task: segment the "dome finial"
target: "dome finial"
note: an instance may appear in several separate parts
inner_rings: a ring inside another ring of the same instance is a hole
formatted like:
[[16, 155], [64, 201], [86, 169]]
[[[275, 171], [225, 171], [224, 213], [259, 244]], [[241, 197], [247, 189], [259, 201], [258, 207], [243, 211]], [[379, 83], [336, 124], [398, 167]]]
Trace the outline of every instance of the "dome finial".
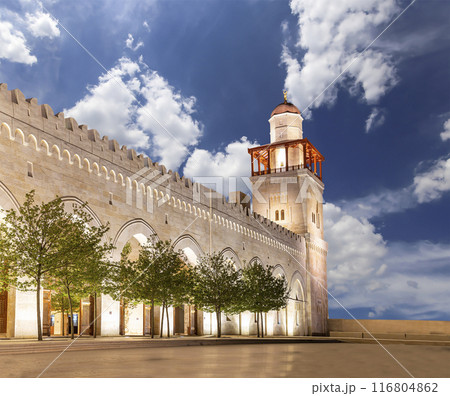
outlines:
[[287, 91], [285, 90], [283, 91], [284, 99], [284, 103], [287, 104]]

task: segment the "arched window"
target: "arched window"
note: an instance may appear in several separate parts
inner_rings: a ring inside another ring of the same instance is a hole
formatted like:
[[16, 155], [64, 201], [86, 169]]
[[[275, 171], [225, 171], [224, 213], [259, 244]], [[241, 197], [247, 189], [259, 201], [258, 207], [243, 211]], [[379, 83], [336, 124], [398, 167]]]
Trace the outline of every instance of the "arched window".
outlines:
[[275, 221], [278, 221], [279, 219], [279, 212], [277, 209], [275, 212]]
[[281, 210], [281, 220], [285, 220], [285, 214], [284, 210]]

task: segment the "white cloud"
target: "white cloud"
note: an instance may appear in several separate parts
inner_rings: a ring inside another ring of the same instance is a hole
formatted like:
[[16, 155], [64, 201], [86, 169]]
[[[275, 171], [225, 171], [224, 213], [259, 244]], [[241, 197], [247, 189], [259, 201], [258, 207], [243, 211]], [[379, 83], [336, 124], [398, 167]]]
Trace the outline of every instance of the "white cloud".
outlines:
[[380, 260], [386, 253], [386, 249], [385, 242], [380, 234], [376, 233], [374, 226], [365, 219], [358, 219], [350, 215], [337, 206], [331, 203], [324, 204], [324, 216], [325, 238], [329, 244], [328, 269], [328, 276], [333, 289], [344, 290], [354, 281], [373, 276], [380, 267]]
[[[196, 146], [203, 132], [203, 125], [198, 121], [193, 118], [195, 112], [196, 98], [192, 96], [188, 97], [184, 97], [178, 92], [162, 77], [157, 72], [151, 71], [142, 76], [142, 85], [140, 92], [145, 101], [145, 105], [137, 110], [137, 122], [146, 130], [150, 130], [152, 134], [152, 152], [160, 157], [162, 163], [168, 167], [176, 168], [185, 160], [189, 153], [188, 148]], [[155, 119], [161, 121], [156, 123]]]
[[444, 141], [449, 140], [450, 138], [450, 119], [448, 119], [444, 124], [444, 130], [440, 135], [441, 139]]
[[22, 32], [15, 27], [9, 22], [0, 20], [0, 58], [8, 60], [12, 62], [21, 63], [31, 65], [38, 61], [37, 60], [36, 56], [32, 55], [26, 41], [25, 37]]
[[450, 191], [450, 158], [441, 158], [423, 170], [417, 172], [411, 184], [406, 187], [396, 190], [386, 190], [370, 194], [364, 197], [348, 200], [342, 200], [338, 204], [347, 212], [358, 218], [365, 218], [369, 219], [392, 213], [401, 212], [427, 202], [439, 199], [447, 192]]
[[129, 32], [128, 37], [125, 42], [127, 48], [132, 49], [130, 50], [135, 51], [144, 45], [145, 44], [141, 41], [140, 41], [134, 46], [133, 47], [134, 41], [134, 37]]
[[366, 121], [365, 129], [366, 133], [367, 133], [379, 127], [384, 123], [385, 119], [384, 111], [381, 109], [377, 108], [373, 108], [369, 116]]
[[97, 85], [88, 87], [88, 93], [70, 109], [65, 110], [66, 114], [75, 118], [80, 123], [86, 124], [91, 128], [97, 129], [100, 133], [115, 139], [120, 143], [141, 150], [148, 149], [150, 155], [153, 160], [158, 160], [168, 168], [176, 170], [188, 155], [188, 147], [196, 145], [203, 129], [203, 125], [192, 117], [195, 112], [195, 98], [183, 96], [162, 77], [155, 71], [150, 70], [143, 62], [137, 63], [125, 57], [119, 60], [117, 65], [100, 77]]
[[[348, 309], [365, 309], [369, 318], [382, 317], [388, 311], [399, 318], [422, 319], [436, 319], [448, 315], [448, 303], [450, 296], [448, 285], [450, 278], [449, 266], [450, 262], [450, 245], [435, 243], [424, 241], [387, 243], [367, 219], [357, 219], [335, 204], [327, 203], [324, 207], [324, 216], [325, 238], [329, 244], [329, 253], [327, 258], [329, 291]], [[340, 308], [331, 297], [329, 303], [331, 309]]]
[[340, 79], [337, 84], [327, 87], [373, 39], [381, 26], [385, 26], [392, 18], [397, 8], [395, 0], [369, 0], [362, 2], [358, 0], [344, 0], [331, 2], [327, 0], [292, 0], [290, 4], [292, 13], [298, 17], [299, 39], [297, 45], [301, 50], [301, 61], [285, 45], [281, 59], [287, 70], [285, 85], [293, 102], [302, 110], [311, 104], [311, 108], [326, 104], [333, 104], [337, 97], [338, 86], [345, 87], [352, 93], [362, 90], [363, 98], [370, 104], [376, 103], [397, 81], [395, 74], [395, 67], [387, 54], [373, 48], [365, 52], [347, 71], [347, 79]]
[[143, 27], [149, 32], [151, 31], [150, 27], [147, 21], [144, 21], [143, 23]]
[[225, 148], [224, 151], [212, 152], [202, 149], [196, 149], [192, 154], [187, 161], [183, 171], [184, 175], [190, 177], [199, 182], [215, 183], [215, 187], [208, 184], [208, 187], [212, 187], [217, 191], [226, 195], [230, 191], [238, 190], [246, 192], [247, 187], [243, 182], [241, 178], [250, 176], [250, 157], [247, 150], [250, 147], [258, 146], [258, 143], [249, 141], [244, 135], [240, 140], [229, 143]]
[[437, 161], [426, 171], [419, 174], [414, 177], [414, 192], [419, 203], [429, 202], [438, 199], [446, 192], [450, 190], [450, 158], [445, 159], [441, 159]]
[[57, 23], [49, 14], [39, 11], [34, 14], [27, 13], [26, 16], [28, 28], [32, 33], [36, 37], [42, 38], [46, 37], [50, 38], [59, 37], [60, 35], [60, 31], [57, 26]]

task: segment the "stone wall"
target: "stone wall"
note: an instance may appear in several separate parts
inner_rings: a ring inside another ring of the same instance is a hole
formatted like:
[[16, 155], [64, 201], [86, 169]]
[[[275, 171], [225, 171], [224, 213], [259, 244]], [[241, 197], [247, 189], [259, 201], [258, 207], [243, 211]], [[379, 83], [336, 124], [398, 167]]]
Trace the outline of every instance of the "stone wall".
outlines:
[[[300, 282], [302, 289], [306, 291], [306, 242], [304, 237], [296, 234], [238, 204], [229, 203], [217, 192], [210, 201], [209, 189], [167, 169], [163, 166], [105, 137], [101, 138], [97, 130], [90, 130], [84, 125], [79, 126], [73, 118], [65, 118], [62, 113], [54, 114], [49, 105], [39, 105], [36, 99], [26, 99], [19, 90], [8, 91], [6, 84], [0, 84], [0, 154], [2, 161], [0, 169], [0, 207], [4, 209], [16, 208], [24, 199], [26, 193], [34, 188], [37, 201], [49, 201], [58, 196], [62, 197], [67, 207], [85, 202], [95, 222], [99, 224], [110, 223], [109, 235], [116, 247], [115, 256], [118, 257], [124, 245], [133, 237], [147, 237], [151, 235], [163, 240], [171, 239], [179, 249], [188, 250], [196, 257], [210, 250], [210, 240], [212, 251], [222, 251], [235, 261], [237, 268], [256, 259], [266, 265], [278, 266], [290, 284]], [[118, 302], [109, 301], [105, 295], [101, 305], [105, 312], [101, 319], [102, 335], [117, 335]], [[304, 322], [299, 325], [292, 324], [291, 304], [286, 312], [287, 324], [285, 334], [315, 332], [313, 324]], [[32, 331], [22, 332], [23, 325], [29, 330], [31, 317], [23, 318], [16, 303], [15, 314], [15, 334], [23, 336], [31, 335]], [[16, 301], [24, 301], [25, 297], [17, 292]], [[249, 328], [251, 324], [241, 323], [238, 328]], [[313, 312], [304, 317], [309, 320], [317, 314]]]
[[370, 338], [369, 332], [377, 338], [422, 339], [450, 339], [450, 321], [434, 321], [412, 320], [378, 320], [374, 319], [358, 320], [364, 327], [363, 329], [360, 324], [354, 320], [350, 319], [328, 319], [328, 328], [331, 336], [338, 336], [362, 338]]

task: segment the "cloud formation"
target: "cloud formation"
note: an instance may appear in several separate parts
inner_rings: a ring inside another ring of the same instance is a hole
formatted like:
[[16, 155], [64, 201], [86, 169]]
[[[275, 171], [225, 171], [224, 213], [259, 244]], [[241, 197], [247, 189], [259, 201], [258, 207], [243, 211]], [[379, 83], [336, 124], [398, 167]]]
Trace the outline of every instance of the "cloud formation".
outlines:
[[449, 119], [444, 123], [443, 128], [444, 126], [444, 130], [440, 135], [441, 139], [444, 141], [449, 140], [450, 138], [450, 119]]
[[134, 38], [132, 34], [130, 32], [125, 42], [126, 47], [132, 50], [132, 51], [136, 51], [137, 50], [145, 44], [141, 41], [138, 41], [135, 46], [134, 43]]
[[450, 190], [450, 158], [441, 158], [425, 167], [425, 164], [421, 164], [422, 170], [418, 171], [414, 177], [412, 183], [406, 187], [395, 190], [386, 190], [371, 194], [364, 197], [341, 201], [337, 203], [347, 212], [358, 218], [364, 218], [371, 219], [391, 213], [402, 212], [408, 209], [416, 207], [420, 204], [430, 202], [439, 199]]
[[112, 69], [100, 76], [97, 85], [87, 87], [87, 94], [71, 108], [64, 110], [66, 114], [75, 118], [79, 123], [83, 123], [105, 135], [139, 151], [147, 150], [153, 160], [161, 161], [166, 167], [176, 170], [188, 155], [188, 147], [195, 146], [202, 133], [203, 127], [201, 123], [193, 118], [196, 101], [195, 97], [185, 97], [173, 87], [165, 79], [142, 62], [136, 62], [126, 57], [122, 57]]
[[0, 20], [0, 59], [5, 59], [12, 62], [21, 63], [31, 65], [37, 62], [36, 56], [32, 55], [30, 49], [27, 44], [26, 39], [23, 33], [12, 25], [10, 22]]
[[433, 163], [433, 165], [427, 170], [419, 174], [414, 177], [414, 193], [416, 196], [419, 203], [429, 202], [438, 199], [446, 192], [450, 190], [450, 158], [445, 159], [441, 159]]
[[384, 123], [385, 119], [385, 114], [384, 110], [374, 107], [376, 108], [373, 108], [369, 116], [366, 121], [365, 129], [366, 133], [368, 133], [375, 129], [379, 127]]
[[[331, 2], [324, 0], [292, 0], [290, 4], [292, 13], [298, 18], [298, 41], [295, 49], [284, 46], [281, 59], [287, 70], [285, 86], [294, 102], [304, 111], [310, 105], [310, 109], [324, 105], [333, 104], [337, 97], [338, 87], [344, 87], [352, 94], [360, 94], [367, 103], [374, 104], [397, 82], [395, 66], [389, 55], [373, 47], [369, 49], [355, 62], [349, 67], [343, 78], [333, 85], [334, 79], [351, 64], [353, 60], [376, 36], [382, 28], [391, 20], [397, 9], [395, 0], [368, 0], [363, 2], [356, 0], [346, 0]], [[293, 51], [298, 51], [298, 56]]]
[[[350, 311], [366, 312], [368, 319], [388, 316], [392, 318], [425, 319], [431, 320], [444, 317], [448, 311], [447, 302], [450, 298], [450, 291], [448, 284], [450, 277], [449, 265], [450, 245], [424, 241], [387, 243], [368, 220], [355, 217], [335, 204], [327, 203], [324, 207], [324, 216], [325, 238], [329, 244], [329, 253], [327, 258], [329, 290], [336, 299]], [[329, 304], [331, 312], [340, 312], [336, 315], [341, 318], [343, 314], [336, 302], [330, 297]]]
[[46, 38], [53, 39], [59, 36], [60, 32], [55, 21], [46, 13], [39, 10], [40, 3], [28, 2], [19, 2], [20, 12], [16, 12], [5, 8], [0, 8], [0, 59], [4, 59], [11, 62], [33, 65], [38, 61], [37, 57], [33, 55], [30, 40], [33, 44], [33, 38]]
[[26, 17], [28, 28], [32, 33], [35, 37], [42, 38], [54, 38], [60, 36], [60, 30], [58, 29], [56, 21], [52, 19], [50, 15], [41, 11], [39, 11], [34, 14], [27, 13]]
[[229, 143], [222, 151], [216, 152], [212, 152], [202, 149], [196, 149], [192, 154], [187, 161], [183, 171], [184, 175], [200, 182], [216, 183], [215, 187], [208, 184], [208, 187], [212, 187], [217, 191], [226, 195], [231, 191], [239, 190], [244, 192], [248, 190], [248, 186], [244, 184], [240, 177], [250, 177], [250, 158], [247, 149], [250, 147], [259, 146], [258, 142], [249, 141], [244, 135], [240, 140]]

